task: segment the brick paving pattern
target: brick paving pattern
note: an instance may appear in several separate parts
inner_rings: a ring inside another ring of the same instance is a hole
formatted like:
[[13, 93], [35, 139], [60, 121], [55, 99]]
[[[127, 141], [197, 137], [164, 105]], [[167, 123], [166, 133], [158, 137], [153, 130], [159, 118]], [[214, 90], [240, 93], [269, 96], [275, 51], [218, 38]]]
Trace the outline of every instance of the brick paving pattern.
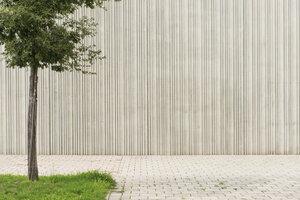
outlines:
[[[108, 199], [112, 200], [121, 199], [168, 199], [172, 200], [195, 199], [282, 199], [300, 199], [300, 156], [38, 156], [38, 162], [40, 175], [63, 174], [74, 173], [92, 170], [106, 171], [111, 173], [118, 182], [118, 188], [109, 195]], [[26, 166], [27, 162], [26, 156], [8, 156], [0, 155], [0, 173], [5, 174], [26, 174], [27, 170]]]

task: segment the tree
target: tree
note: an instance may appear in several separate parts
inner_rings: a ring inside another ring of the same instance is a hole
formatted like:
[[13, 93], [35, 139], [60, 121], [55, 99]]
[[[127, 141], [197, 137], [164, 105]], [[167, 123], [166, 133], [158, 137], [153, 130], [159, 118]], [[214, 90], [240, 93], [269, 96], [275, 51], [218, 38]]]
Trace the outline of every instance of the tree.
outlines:
[[36, 140], [37, 108], [37, 96], [38, 70], [48, 68], [57, 72], [70, 71], [78, 71], [84, 73], [92, 73], [85, 67], [90, 67], [96, 59], [104, 59], [101, 55], [101, 51], [96, 49], [96, 45], [87, 45], [83, 42], [85, 38], [95, 36], [96, 32], [96, 24], [93, 18], [82, 17], [80, 20], [74, 20], [71, 16], [77, 9], [84, 6], [88, 8], [103, 7], [104, 0], [0, 0], [0, 45], [4, 45], [4, 50], [3, 54], [5, 57], [7, 67], [30, 68], [30, 81], [29, 98], [28, 121], [28, 179], [33, 181], [38, 179], [38, 168], [37, 163]]

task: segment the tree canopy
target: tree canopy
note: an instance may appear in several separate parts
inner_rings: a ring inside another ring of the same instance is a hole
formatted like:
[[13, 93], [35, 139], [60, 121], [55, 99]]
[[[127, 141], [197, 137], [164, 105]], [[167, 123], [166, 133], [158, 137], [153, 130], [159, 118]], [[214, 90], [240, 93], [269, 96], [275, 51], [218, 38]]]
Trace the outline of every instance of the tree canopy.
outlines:
[[103, 58], [100, 50], [96, 49], [96, 45], [87, 45], [83, 42], [85, 38], [94, 36], [96, 33], [96, 24], [93, 18], [82, 17], [79, 21], [72, 18], [72, 14], [79, 8], [84, 6], [88, 8], [103, 7], [104, 0], [4, 0], [0, 1], [0, 44], [5, 46], [3, 54], [7, 63], [7, 67], [25, 67], [34, 66], [40, 68], [50, 68], [55, 71], [71, 71], [75, 70], [85, 72], [89, 72], [82, 68], [93, 64], [94, 60]]

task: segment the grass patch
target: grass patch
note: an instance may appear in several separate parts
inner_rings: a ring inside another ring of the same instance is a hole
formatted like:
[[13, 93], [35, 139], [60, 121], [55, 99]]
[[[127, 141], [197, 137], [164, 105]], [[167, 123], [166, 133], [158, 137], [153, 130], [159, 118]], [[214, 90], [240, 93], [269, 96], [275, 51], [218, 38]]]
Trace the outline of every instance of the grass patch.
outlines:
[[23, 200], [68, 200], [72, 199], [77, 200], [99, 200], [104, 199], [108, 193], [109, 189], [113, 188], [116, 184], [115, 180], [111, 176], [110, 174], [104, 173], [100, 173], [96, 171], [88, 171], [90, 172], [81, 173], [74, 175], [64, 175], [42, 176], [39, 177], [40, 181], [32, 182], [27, 180], [27, 176], [5, 175], [0, 175], [0, 200], [16, 200], [14, 199]]
[[219, 182], [219, 185], [225, 185], [225, 183], [223, 182]]

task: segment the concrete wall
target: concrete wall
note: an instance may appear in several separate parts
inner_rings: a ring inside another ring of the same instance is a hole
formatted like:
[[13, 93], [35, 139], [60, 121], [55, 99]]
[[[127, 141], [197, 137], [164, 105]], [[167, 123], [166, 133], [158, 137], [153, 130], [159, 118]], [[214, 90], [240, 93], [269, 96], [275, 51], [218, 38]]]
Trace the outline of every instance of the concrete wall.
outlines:
[[[59, 73], [51, 72], [47, 69], [39, 72], [38, 143], [39, 154], [116, 154], [121, 155], [176, 154], [299, 154], [300, 148], [300, 0], [123, 0], [122, 2], [106, 4], [108, 11], [97, 10], [95, 11], [81, 10], [76, 16], [84, 14], [95, 17], [100, 23], [98, 37], [90, 41], [98, 45], [107, 57], [105, 61], [99, 61], [94, 68], [98, 75], [83, 75], [79, 73]], [[29, 72], [25, 70], [6, 69], [1, 61], [0, 74], [0, 154], [26, 154], [26, 130]]]

